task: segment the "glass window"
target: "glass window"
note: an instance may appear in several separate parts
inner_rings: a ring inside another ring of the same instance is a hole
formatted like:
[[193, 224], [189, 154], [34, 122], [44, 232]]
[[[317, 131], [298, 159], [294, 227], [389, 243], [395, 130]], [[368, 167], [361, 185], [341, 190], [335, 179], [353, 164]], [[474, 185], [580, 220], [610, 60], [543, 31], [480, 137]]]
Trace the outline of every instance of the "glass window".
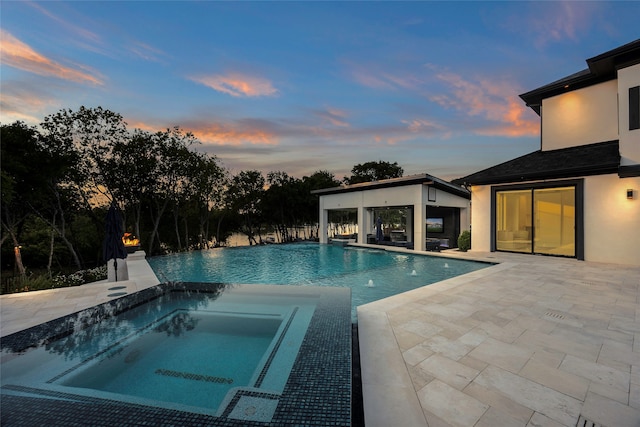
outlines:
[[640, 86], [636, 86], [629, 89], [629, 130], [640, 129]]
[[496, 249], [499, 250], [532, 253], [532, 241], [531, 237], [532, 223], [532, 212], [531, 189], [526, 190], [506, 191], [498, 192], [496, 202]]
[[539, 189], [534, 190], [534, 204], [535, 228], [534, 253], [568, 256], [575, 256], [575, 191], [574, 187]]
[[495, 232], [496, 250], [576, 257], [576, 191], [574, 186], [551, 188], [527, 188], [520, 190], [496, 191], [496, 227]]

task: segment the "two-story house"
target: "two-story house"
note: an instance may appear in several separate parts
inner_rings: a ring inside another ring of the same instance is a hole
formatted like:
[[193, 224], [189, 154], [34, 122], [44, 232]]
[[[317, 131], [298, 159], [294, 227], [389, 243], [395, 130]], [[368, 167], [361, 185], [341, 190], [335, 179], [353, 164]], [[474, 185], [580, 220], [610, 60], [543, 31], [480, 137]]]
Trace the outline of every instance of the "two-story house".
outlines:
[[587, 60], [587, 69], [528, 92], [519, 96], [541, 117], [541, 145], [539, 150], [454, 181], [471, 189], [471, 217], [472, 251], [503, 251], [571, 257], [588, 261], [640, 265], [640, 39]]

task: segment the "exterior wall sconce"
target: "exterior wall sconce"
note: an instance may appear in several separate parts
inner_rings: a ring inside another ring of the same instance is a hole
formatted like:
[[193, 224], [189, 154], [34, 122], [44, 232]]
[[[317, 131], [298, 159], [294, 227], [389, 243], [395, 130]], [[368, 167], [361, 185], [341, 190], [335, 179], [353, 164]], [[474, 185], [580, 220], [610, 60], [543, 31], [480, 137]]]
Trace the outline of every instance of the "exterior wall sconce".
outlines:
[[630, 200], [634, 198], [634, 190], [632, 189], [627, 189], [626, 192], [626, 198]]

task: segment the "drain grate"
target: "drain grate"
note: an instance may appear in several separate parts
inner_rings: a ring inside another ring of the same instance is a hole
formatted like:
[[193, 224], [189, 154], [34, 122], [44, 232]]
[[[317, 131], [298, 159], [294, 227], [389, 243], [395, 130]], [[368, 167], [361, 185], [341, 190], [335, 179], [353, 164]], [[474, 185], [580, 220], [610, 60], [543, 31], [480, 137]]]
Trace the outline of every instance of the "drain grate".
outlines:
[[576, 427], [606, 427], [602, 425], [586, 419], [581, 415], [578, 420]]
[[565, 319], [565, 316], [563, 314], [556, 312], [550, 311], [546, 313], [545, 312], [545, 316], [560, 320]]

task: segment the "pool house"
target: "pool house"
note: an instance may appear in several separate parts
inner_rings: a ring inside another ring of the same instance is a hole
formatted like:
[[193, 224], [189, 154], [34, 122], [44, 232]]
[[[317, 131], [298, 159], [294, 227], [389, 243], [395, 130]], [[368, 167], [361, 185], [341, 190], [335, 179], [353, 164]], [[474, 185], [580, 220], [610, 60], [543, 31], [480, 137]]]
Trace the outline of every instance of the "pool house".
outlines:
[[[457, 239], [461, 231], [469, 229], [470, 219], [470, 192], [466, 189], [428, 174], [420, 174], [404, 177], [349, 185], [312, 191], [320, 197], [320, 222], [319, 237], [320, 243], [336, 242], [341, 243], [349, 242], [404, 247], [421, 251], [430, 250], [437, 250], [457, 247]], [[341, 233], [329, 227], [345, 218], [356, 224], [355, 233]]]

